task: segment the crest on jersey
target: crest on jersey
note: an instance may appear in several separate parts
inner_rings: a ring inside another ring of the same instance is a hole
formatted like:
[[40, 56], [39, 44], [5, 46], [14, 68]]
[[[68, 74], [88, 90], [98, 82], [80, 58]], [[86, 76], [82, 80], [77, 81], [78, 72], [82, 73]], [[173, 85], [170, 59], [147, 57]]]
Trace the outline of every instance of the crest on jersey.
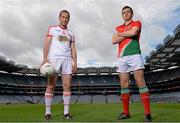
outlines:
[[58, 38], [59, 41], [67, 42], [68, 41], [68, 37], [64, 35], [59, 35]]

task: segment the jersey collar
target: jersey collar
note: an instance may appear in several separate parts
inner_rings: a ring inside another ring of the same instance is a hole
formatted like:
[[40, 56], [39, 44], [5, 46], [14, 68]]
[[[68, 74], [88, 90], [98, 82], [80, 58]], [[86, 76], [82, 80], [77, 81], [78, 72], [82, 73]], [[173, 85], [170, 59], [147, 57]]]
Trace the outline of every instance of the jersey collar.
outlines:
[[66, 28], [59, 25], [58, 25], [60, 29], [65, 30], [68, 28], [66, 26]]
[[128, 26], [134, 22], [132, 19], [131, 22], [127, 25], [125, 25], [125, 23], [122, 25], [124, 26]]

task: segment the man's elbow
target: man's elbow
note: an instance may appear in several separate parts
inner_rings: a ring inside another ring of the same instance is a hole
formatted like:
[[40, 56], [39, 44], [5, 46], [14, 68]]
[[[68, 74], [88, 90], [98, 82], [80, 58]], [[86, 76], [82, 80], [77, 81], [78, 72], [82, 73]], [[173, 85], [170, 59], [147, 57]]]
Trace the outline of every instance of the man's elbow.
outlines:
[[138, 35], [138, 31], [132, 31], [132, 35], [134, 36]]
[[114, 45], [118, 43], [116, 41], [112, 39], [112, 44]]

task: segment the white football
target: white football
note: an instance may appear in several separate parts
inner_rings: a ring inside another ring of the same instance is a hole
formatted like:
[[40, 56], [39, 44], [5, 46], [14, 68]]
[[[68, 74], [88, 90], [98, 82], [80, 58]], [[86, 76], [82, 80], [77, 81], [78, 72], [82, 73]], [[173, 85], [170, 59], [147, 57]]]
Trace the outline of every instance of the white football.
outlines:
[[53, 65], [52, 67], [52, 64], [48, 63], [46, 63], [42, 65], [40, 69], [40, 71], [41, 75], [45, 77], [49, 77], [53, 75], [55, 73], [55, 69]]

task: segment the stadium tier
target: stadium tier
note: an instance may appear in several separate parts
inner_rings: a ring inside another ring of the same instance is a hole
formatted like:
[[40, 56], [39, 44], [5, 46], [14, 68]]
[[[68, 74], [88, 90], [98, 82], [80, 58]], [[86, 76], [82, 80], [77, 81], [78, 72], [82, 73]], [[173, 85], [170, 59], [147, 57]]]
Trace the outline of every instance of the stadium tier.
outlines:
[[[120, 94], [120, 90], [119, 81], [118, 75], [75, 75], [73, 76], [72, 85], [72, 93], [75, 95], [90, 94], [88, 95], [97, 94]], [[27, 95], [31, 94], [36, 95], [43, 95], [46, 87], [46, 83], [47, 79], [41, 76], [36, 76], [24, 75], [5, 73], [1, 73], [0, 76], [0, 93], [3, 94], [22, 94]], [[180, 90], [180, 69], [179, 67], [177, 68], [160, 71], [150, 72], [145, 73], [145, 79], [151, 93], [166, 92], [176, 91]], [[130, 85], [131, 93], [134, 94], [138, 93], [138, 89], [135, 83], [135, 81], [133, 75], [131, 75], [130, 78]], [[55, 94], [61, 94], [62, 92], [62, 82], [60, 78], [59, 78], [57, 82], [56, 91], [55, 89]]]
[[173, 33], [175, 34], [171, 35], [167, 35], [163, 41], [163, 42], [157, 45], [155, 49], [156, 50], [152, 50], [149, 55], [145, 57], [146, 61], [150, 66], [150, 69], [153, 70], [162, 69], [166, 69], [173, 66], [180, 66], [180, 24], [174, 29]]

